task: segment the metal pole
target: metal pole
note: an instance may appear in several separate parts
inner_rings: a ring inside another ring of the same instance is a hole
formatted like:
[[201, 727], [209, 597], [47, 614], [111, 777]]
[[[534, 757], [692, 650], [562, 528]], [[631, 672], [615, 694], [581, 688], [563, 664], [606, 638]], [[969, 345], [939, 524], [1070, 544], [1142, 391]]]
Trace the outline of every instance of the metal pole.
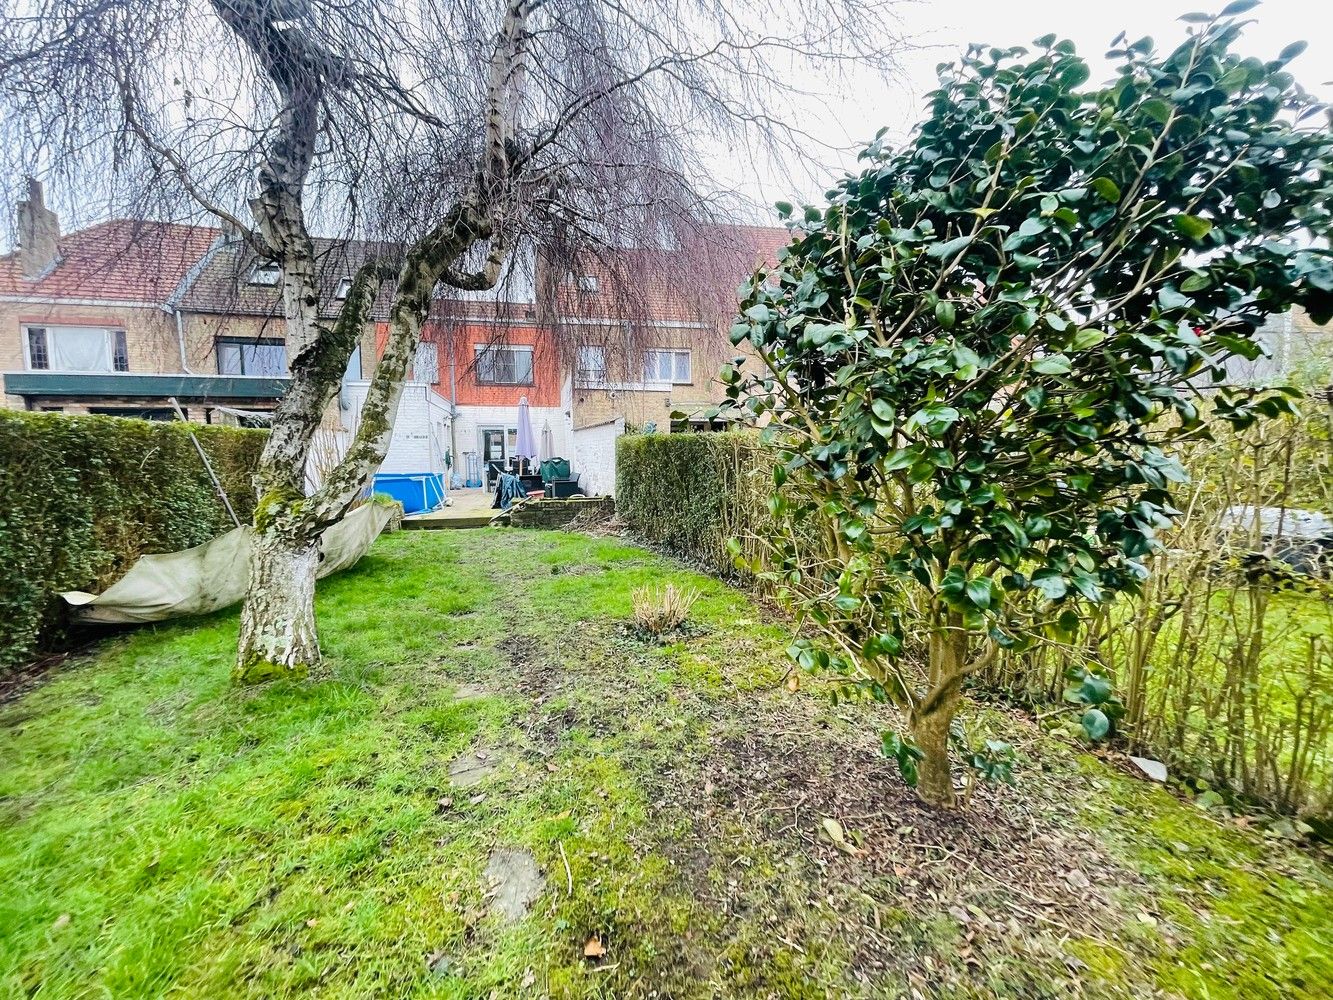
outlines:
[[237, 528], [243, 527], [230, 503], [229, 499], [216, 475], [206, 454], [193, 431], [189, 427], [189, 422], [175, 397], [169, 397], [168, 401], [173, 408], [178, 418], [187, 425], [187, 432], [226, 510]]

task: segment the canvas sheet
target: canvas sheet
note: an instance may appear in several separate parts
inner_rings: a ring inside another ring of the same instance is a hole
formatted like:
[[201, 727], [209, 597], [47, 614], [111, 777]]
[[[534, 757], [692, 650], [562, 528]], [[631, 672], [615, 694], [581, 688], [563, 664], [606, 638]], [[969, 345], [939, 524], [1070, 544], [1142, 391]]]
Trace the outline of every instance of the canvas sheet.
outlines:
[[[121, 579], [100, 595], [76, 591], [61, 594], [67, 603], [77, 608], [80, 620], [105, 623], [146, 623], [211, 612], [236, 604], [243, 598], [248, 582], [253, 530], [247, 526], [233, 530], [202, 545], [179, 552], [142, 556]], [[362, 505], [326, 531], [321, 541], [322, 556], [317, 575], [321, 578], [353, 566], [366, 552], [396, 512], [395, 506], [372, 503]]]

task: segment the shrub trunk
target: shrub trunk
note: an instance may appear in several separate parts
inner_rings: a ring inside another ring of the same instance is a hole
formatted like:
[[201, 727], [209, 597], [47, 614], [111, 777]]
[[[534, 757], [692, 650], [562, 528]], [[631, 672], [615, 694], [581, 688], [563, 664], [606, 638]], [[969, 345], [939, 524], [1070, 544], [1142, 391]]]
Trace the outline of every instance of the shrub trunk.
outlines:
[[913, 740], [923, 755], [919, 763], [918, 793], [923, 801], [934, 807], [953, 808], [956, 804], [949, 748], [950, 728], [959, 705], [967, 646], [967, 636], [960, 614], [949, 612], [938, 617], [929, 641], [928, 693], [910, 713], [909, 726]]

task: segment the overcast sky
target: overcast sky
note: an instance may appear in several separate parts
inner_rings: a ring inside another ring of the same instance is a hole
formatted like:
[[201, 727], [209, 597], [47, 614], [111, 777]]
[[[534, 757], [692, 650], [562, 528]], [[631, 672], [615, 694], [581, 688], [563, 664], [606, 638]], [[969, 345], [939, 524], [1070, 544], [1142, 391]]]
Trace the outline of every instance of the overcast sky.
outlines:
[[[1114, 66], [1103, 58], [1111, 40], [1123, 29], [1131, 41], [1148, 34], [1166, 52], [1185, 38], [1186, 25], [1177, 18], [1188, 11], [1218, 12], [1229, 0], [1111, 0], [1099, 3], [1082, 0], [905, 0], [901, 7], [903, 31], [919, 48], [904, 55], [901, 80], [889, 86], [873, 82], [830, 100], [822, 111], [807, 115], [810, 129], [831, 146], [862, 146], [880, 127], [888, 126], [895, 141], [905, 138], [921, 115], [924, 95], [936, 86], [935, 65], [954, 58], [972, 41], [999, 46], [1025, 45], [1050, 31], [1071, 40], [1093, 68], [1093, 81], [1112, 78]], [[1272, 58], [1291, 41], [1306, 39], [1310, 47], [1288, 67], [1302, 86], [1323, 100], [1333, 102], [1333, 0], [1266, 0], [1246, 17], [1254, 22], [1247, 26], [1237, 49], [1262, 58]], [[786, 179], [760, 167], [740, 171], [735, 180], [744, 191], [769, 206], [774, 201], [815, 197], [837, 173], [822, 179]], [[841, 158], [844, 168], [855, 162], [849, 153]]]
[[[1111, 40], [1123, 29], [1132, 41], [1147, 34], [1156, 41], [1159, 51], [1168, 51], [1185, 38], [1186, 25], [1177, 19], [1183, 12], [1220, 10], [1229, 0], [968, 0], [899, 0], [899, 22], [886, 30], [909, 41], [911, 48], [902, 54], [899, 77], [889, 82], [867, 78], [789, 108], [780, 116], [796, 123], [828, 147], [816, 154], [819, 164], [794, 176], [767, 163], [757, 164], [734, 149], [719, 147], [707, 162], [723, 187], [742, 192], [750, 206], [740, 210], [754, 222], [775, 223], [771, 205], [776, 201], [814, 201], [844, 171], [855, 167], [855, 152], [882, 127], [888, 127], [893, 142], [903, 141], [921, 115], [925, 94], [936, 86], [936, 64], [956, 58], [971, 41], [1004, 47], [1030, 44], [1033, 39], [1052, 32], [1072, 41], [1092, 66], [1094, 82], [1114, 76], [1114, 67], [1103, 58]], [[1305, 39], [1310, 47], [1289, 66], [1304, 88], [1333, 104], [1333, 0], [1266, 0], [1246, 16], [1250, 21], [1237, 48], [1244, 53], [1270, 59], [1293, 40]], [[84, 198], [80, 192], [52, 191], [48, 196], [61, 207]], [[12, 233], [12, 207], [8, 226], [0, 224], [0, 244]]]

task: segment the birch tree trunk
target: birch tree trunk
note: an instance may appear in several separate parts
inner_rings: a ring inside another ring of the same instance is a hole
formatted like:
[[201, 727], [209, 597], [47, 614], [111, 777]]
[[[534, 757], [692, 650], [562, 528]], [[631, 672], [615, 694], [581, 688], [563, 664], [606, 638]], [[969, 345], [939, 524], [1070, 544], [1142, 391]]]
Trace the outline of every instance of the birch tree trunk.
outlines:
[[[283, 262], [288, 343], [300, 345], [292, 362], [290, 384], [277, 408], [257, 475], [261, 496], [256, 511], [249, 585], [244, 603], [234, 678], [239, 684], [304, 675], [321, 661], [313, 609], [321, 533], [343, 516], [368, 485], [387, 452], [403, 387], [436, 286], [442, 281], [459, 288], [478, 289], [493, 286], [513, 241], [514, 229], [505, 227], [505, 190], [514, 180], [508, 145], [522, 76], [529, 0], [510, 0], [492, 58], [485, 145], [474, 181], [438, 226], [409, 250], [397, 277], [387, 343], [371, 381], [354, 438], [343, 458], [311, 497], [302, 492], [311, 442], [370, 313], [382, 275], [373, 265], [364, 266], [354, 279], [336, 324], [330, 329], [320, 323], [312, 241], [306, 231], [298, 194], [306, 173], [299, 160], [310, 155], [313, 145], [302, 138], [313, 115], [282, 115], [293, 135], [278, 142], [260, 170], [262, 195], [251, 204], [261, 233]], [[456, 264], [476, 242], [490, 241], [483, 268], [474, 274], [457, 271]]]
[[281, 677], [300, 678], [320, 659], [314, 612], [314, 593], [319, 554], [319, 537], [311, 538], [297, 525], [256, 531], [250, 567], [250, 584], [242, 610], [236, 678], [240, 683], [256, 683]]

